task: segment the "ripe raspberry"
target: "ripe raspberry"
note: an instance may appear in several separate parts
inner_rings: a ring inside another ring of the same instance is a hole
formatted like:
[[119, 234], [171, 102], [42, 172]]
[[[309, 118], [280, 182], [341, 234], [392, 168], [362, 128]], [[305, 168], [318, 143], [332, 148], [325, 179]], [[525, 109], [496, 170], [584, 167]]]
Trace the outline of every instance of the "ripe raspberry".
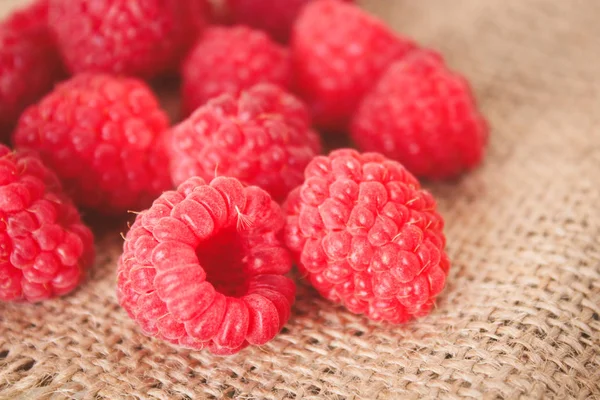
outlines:
[[437, 213], [434, 199], [428, 192], [421, 189], [417, 180], [397, 162], [391, 161], [376, 153], [359, 153], [353, 150], [345, 149], [332, 152], [328, 157], [318, 156], [306, 168], [304, 184], [290, 193], [286, 206], [288, 215], [285, 236], [286, 243], [297, 259], [301, 271], [306, 274], [313, 286], [326, 298], [343, 304], [352, 312], [365, 314], [372, 319], [400, 323], [428, 313], [433, 306], [435, 296], [442, 290], [449, 268], [449, 261], [444, 251], [445, 242], [442, 217]]
[[284, 88], [289, 87], [291, 82], [291, 60], [288, 50], [271, 41], [267, 35], [260, 31], [242, 26], [235, 27], [214, 27], [207, 29], [191, 51], [182, 68], [184, 108], [186, 113], [189, 114], [212, 98], [225, 93], [229, 93], [236, 96], [242, 91], [260, 83], [269, 83], [276, 84]]
[[189, 177], [198, 176], [208, 180], [217, 175], [236, 177], [245, 183], [258, 186], [270, 193], [278, 201], [284, 200], [289, 191], [302, 182], [303, 170], [310, 161], [320, 150], [319, 137], [309, 128], [310, 122], [308, 112], [303, 104], [293, 96], [276, 86], [268, 84], [262, 84], [254, 87], [235, 98], [228, 94], [218, 97], [197, 110], [186, 120], [173, 129], [171, 135], [171, 175], [175, 184], [179, 184]]
[[418, 51], [393, 64], [363, 101], [353, 121], [351, 130], [353, 138], [360, 149], [367, 151], [377, 151], [400, 162], [415, 175], [433, 179], [451, 178], [481, 163], [488, 136], [488, 125], [478, 111], [468, 82], [461, 76], [447, 69], [440, 55], [429, 51]]
[[229, 12], [230, 19], [235, 23], [248, 25], [265, 31], [277, 40], [284, 43], [288, 41], [292, 25], [303, 7], [312, 0], [226, 0], [226, 4]]
[[363, 97], [391, 62], [404, 56], [416, 46], [408, 39], [398, 37], [381, 22], [354, 5], [332, 0], [317, 0], [306, 6], [295, 24], [292, 39], [292, 55], [296, 77], [296, 90], [312, 109], [316, 124], [321, 128], [333, 131], [340, 131], [346, 128], [350, 118]]
[[220, 177], [207, 184], [200, 178], [194, 177], [186, 181], [175, 191], [166, 192], [155, 201], [150, 209], [139, 214], [126, 237], [123, 253], [119, 260], [117, 293], [120, 304], [141, 327], [145, 334], [190, 348], [199, 349], [207, 347], [215, 354], [234, 354], [250, 344], [261, 345], [271, 340], [288, 320], [295, 295], [295, 283], [284, 275], [291, 269], [291, 258], [280, 238], [284, 222], [282, 210], [262, 189], [253, 186], [245, 187], [236, 179]]
[[14, 13], [0, 25], [0, 139], [4, 139], [12, 129], [22, 111], [30, 104], [37, 100], [52, 88], [53, 84], [63, 76], [64, 72], [58, 51], [55, 47], [46, 24], [47, 14], [47, 1], [36, 1], [32, 6]]
[[151, 91], [144, 83], [136, 79], [104, 75], [82, 74], [57, 86], [55, 90], [37, 104], [27, 109], [20, 119], [13, 139], [18, 147], [34, 149], [40, 153], [42, 158], [59, 176], [68, 192], [74, 196], [76, 203], [105, 213], [118, 213], [147, 206], [164, 190], [171, 186], [166, 151], [159, 139], [160, 135], [168, 129], [168, 120]]
[[94, 260], [93, 236], [91, 232], [81, 221], [77, 209], [65, 195], [55, 174], [45, 166], [38, 157], [29, 152], [12, 152], [5, 145], [0, 145], [0, 301], [23, 301], [34, 302], [65, 294], [75, 289], [83, 279], [85, 270]]
[[119, 0], [50, 0], [49, 22], [67, 65], [73, 73], [86, 72], [102, 72], [132, 75], [148, 78], [169, 70], [177, 65], [205, 23], [204, 19], [207, 11], [207, 3], [203, 0], [149, 0], [141, 1]]

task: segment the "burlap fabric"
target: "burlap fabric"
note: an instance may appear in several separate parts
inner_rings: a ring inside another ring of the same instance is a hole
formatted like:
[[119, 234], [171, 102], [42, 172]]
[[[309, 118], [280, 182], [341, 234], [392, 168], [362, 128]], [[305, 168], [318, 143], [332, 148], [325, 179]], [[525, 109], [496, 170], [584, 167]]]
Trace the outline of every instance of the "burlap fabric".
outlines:
[[[116, 231], [101, 234], [98, 241], [99, 259], [87, 283], [71, 296], [37, 305], [0, 305], [0, 399], [208, 399], [215, 398], [270, 399], [368, 399], [425, 398], [600, 398], [600, 177], [600, 78], [600, 2], [595, 0], [561, 1], [546, 0], [508, 1], [454, 0], [450, 1], [372, 0], [363, 4], [400, 30], [445, 53], [450, 64], [470, 78], [493, 129], [486, 165], [457, 182], [429, 185], [447, 221], [448, 250], [454, 263], [447, 287], [431, 316], [405, 326], [389, 326], [368, 321], [320, 299], [309, 289], [301, 286], [291, 321], [282, 334], [263, 348], [251, 348], [229, 358], [217, 358], [205, 352], [184, 351], [142, 336], [115, 300], [115, 263], [122, 242]], [[0, 0], [4, 7], [16, 1]]]

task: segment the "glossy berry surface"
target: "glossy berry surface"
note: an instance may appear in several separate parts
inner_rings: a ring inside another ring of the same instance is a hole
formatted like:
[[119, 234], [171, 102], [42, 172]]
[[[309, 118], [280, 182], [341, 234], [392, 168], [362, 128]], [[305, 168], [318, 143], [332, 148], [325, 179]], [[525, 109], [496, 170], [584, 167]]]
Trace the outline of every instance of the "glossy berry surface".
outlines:
[[176, 185], [193, 176], [199, 176], [207, 180], [217, 176], [229, 176], [237, 178], [246, 184], [259, 186], [271, 194], [276, 201], [283, 201], [290, 190], [301, 183], [304, 169], [310, 161], [320, 150], [320, 139], [310, 128], [310, 120], [308, 111], [303, 103], [279, 87], [269, 84], [261, 84], [243, 92], [238, 96], [222, 95], [196, 110], [190, 117], [172, 129], [170, 136], [171, 164], [172, 179]]
[[48, 8], [47, 0], [37, 1], [27, 8], [16, 11], [0, 24], [0, 139], [6, 138], [23, 110], [51, 90], [54, 83], [63, 77], [64, 72], [60, 56], [51, 37], [46, 21]]
[[204, 25], [207, 11], [207, 3], [203, 0], [149, 0], [141, 1], [119, 0], [49, 0], [49, 23], [68, 68], [74, 73], [95, 72], [125, 74], [148, 78], [175, 68]]
[[376, 153], [359, 153], [354, 150], [344, 149], [334, 151], [328, 156], [318, 156], [306, 168], [304, 183], [290, 194], [286, 204], [287, 222], [285, 232], [286, 243], [295, 256], [300, 269], [317, 291], [326, 298], [344, 305], [352, 312], [367, 315], [370, 319], [401, 323], [427, 314], [434, 305], [435, 296], [443, 289], [450, 264], [444, 249], [443, 218], [437, 213], [434, 199], [403, 166]]
[[351, 131], [354, 141], [361, 150], [379, 152], [400, 162], [415, 175], [432, 179], [452, 178], [478, 165], [482, 160], [488, 137], [488, 125], [478, 109], [469, 84], [463, 77], [449, 70], [440, 55], [431, 51], [418, 51], [393, 64], [383, 76], [374, 89], [363, 101], [353, 121]]
[[94, 257], [93, 236], [91, 232], [82, 222], [76, 208], [63, 192], [58, 179], [52, 171], [48, 169], [36, 155], [28, 152], [13, 152], [6, 146], [0, 144], [0, 301], [18, 302], [22, 301], [35, 302], [66, 294], [75, 289], [84, 278], [85, 270], [92, 264]]
[[320, 128], [334, 132], [343, 132], [360, 101], [385, 70], [390, 63], [401, 58], [415, 48], [414, 43], [395, 34], [379, 20], [362, 10], [356, 5], [334, 0], [316, 0], [307, 5], [303, 10], [294, 26], [291, 44], [296, 90], [300, 97], [304, 99], [312, 110], [315, 124]]
[[219, 177], [207, 184], [200, 178], [194, 177], [181, 184], [176, 191], [167, 191], [155, 201], [151, 208], [139, 214], [126, 237], [123, 253], [119, 261], [117, 290], [119, 302], [146, 334], [186, 347], [197, 349], [207, 348], [215, 354], [233, 354], [251, 344], [262, 345], [272, 339], [288, 320], [295, 293], [295, 283], [284, 275], [291, 269], [291, 258], [280, 237], [284, 222], [282, 210], [264, 190], [253, 186], [245, 187], [236, 179]]
[[20, 118], [13, 140], [17, 147], [37, 150], [47, 165], [53, 169], [62, 181], [66, 191], [72, 196], [78, 205], [105, 213], [112, 214], [141, 209], [149, 205], [156, 196], [171, 186], [168, 170], [168, 160], [165, 147], [160, 139], [162, 134], [168, 129], [168, 117], [159, 107], [157, 100], [146, 84], [136, 79], [98, 74], [82, 74], [60, 84], [37, 104], [28, 108]]
[[263, 32], [243, 26], [227, 27], [214, 27], [207, 29], [196, 43], [182, 66], [183, 92], [183, 101], [186, 114], [189, 114], [212, 98], [222, 94], [227, 93], [237, 96], [240, 92], [260, 83], [272, 83], [287, 89], [290, 85], [292, 80], [291, 69], [291, 58], [288, 50], [274, 42]]

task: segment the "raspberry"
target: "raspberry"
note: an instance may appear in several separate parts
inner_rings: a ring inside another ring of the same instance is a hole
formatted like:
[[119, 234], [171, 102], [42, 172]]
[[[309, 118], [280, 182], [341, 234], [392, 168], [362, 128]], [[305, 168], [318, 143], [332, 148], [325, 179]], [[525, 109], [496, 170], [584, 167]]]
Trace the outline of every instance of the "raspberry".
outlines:
[[149, 78], [175, 67], [190, 46], [205, 23], [204, 18], [208, 10], [205, 0], [149, 0], [141, 1], [119, 0], [50, 0], [49, 22], [67, 65], [73, 73], [88, 72], [102, 72], [132, 75]]
[[235, 27], [214, 27], [207, 29], [191, 51], [182, 68], [184, 107], [189, 114], [212, 98], [225, 93], [237, 95], [242, 91], [260, 83], [272, 83], [286, 88], [290, 86], [291, 80], [291, 60], [288, 50], [271, 41], [263, 32], [242, 26]]
[[372, 319], [399, 323], [427, 314], [433, 306], [435, 296], [442, 290], [449, 268], [449, 261], [444, 249], [443, 218], [437, 213], [434, 199], [405, 168], [377, 153], [358, 153], [353, 149], [334, 150], [328, 157], [318, 156], [306, 168], [304, 184], [290, 193], [286, 204], [287, 218], [285, 233], [286, 243], [298, 262], [300, 269], [320, 294], [333, 301], [341, 303], [354, 313], [363, 313]]
[[248, 25], [268, 32], [272, 37], [281, 42], [287, 42], [289, 38], [292, 25], [303, 7], [312, 0], [226, 0], [230, 18], [236, 23]]
[[45, 166], [37, 156], [29, 152], [13, 152], [6, 146], [0, 144], [0, 301], [21, 301], [36, 302], [56, 296], [61, 296], [75, 289], [83, 279], [86, 268], [94, 261], [93, 234], [81, 221], [77, 209], [65, 195], [55, 174]]
[[282, 210], [263, 189], [253, 186], [245, 187], [235, 178], [218, 177], [207, 185], [201, 178], [193, 177], [181, 184], [176, 191], [166, 192], [155, 201], [150, 209], [139, 214], [126, 237], [123, 254], [119, 259], [117, 293], [120, 304], [140, 326], [145, 334], [190, 348], [198, 349], [207, 348], [215, 354], [234, 354], [250, 344], [261, 345], [271, 340], [288, 320], [295, 295], [295, 283], [284, 275], [291, 269], [291, 258], [280, 238], [284, 223]]
[[53, 84], [61, 78], [64, 73], [59, 54], [52, 41], [46, 24], [47, 14], [47, 1], [37, 1], [32, 6], [16, 12], [0, 25], [0, 139], [5, 138], [12, 129], [22, 111], [30, 104], [37, 100], [52, 88]]
[[81, 206], [112, 214], [145, 207], [164, 190], [171, 186], [166, 151], [159, 136], [168, 129], [168, 118], [160, 108], [154, 95], [144, 83], [136, 79], [104, 75], [81, 74], [57, 86], [55, 90], [22, 114], [15, 132], [14, 140], [17, 146], [36, 150], [50, 167], [54, 169], [68, 191]]
[[186, 120], [173, 129], [171, 135], [171, 176], [176, 185], [193, 176], [199, 176], [207, 180], [217, 175], [236, 177], [245, 183], [258, 186], [270, 193], [278, 201], [284, 200], [289, 191], [301, 183], [304, 169], [310, 161], [320, 150], [319, 138], [309, 127], [310, 123], [307, 109], [301, 102], [278, 87], [270, 84], [260, 84], [242, 93], [236, 98], [227, 94], [213, 100], [197, 110]]
[[402, 57], [415, 47], [413, 42], [395, 35], [381, 22], [354, 5], [332, 0], [317, 0], [306, 6], [295, 24], [291, 43], [297, 93], [310, 105], [317, 126], [328, 131], [341, 131], [347, 128], [349, 120], [362, 98], [391, 62]]
[[418, 51], [393, 64], [363, 101], [352, 123], [352, 135], [359, 148], [366, 151], [376, 151], [400, 162], [415, 175], [433, 179], [452, 178], [466, 170], [471, 169], [481, 162], [488, 136], [488, 125], [478, 111], [468, 82], [462, 77], [447, 69], [441, 56], [430, 51]]

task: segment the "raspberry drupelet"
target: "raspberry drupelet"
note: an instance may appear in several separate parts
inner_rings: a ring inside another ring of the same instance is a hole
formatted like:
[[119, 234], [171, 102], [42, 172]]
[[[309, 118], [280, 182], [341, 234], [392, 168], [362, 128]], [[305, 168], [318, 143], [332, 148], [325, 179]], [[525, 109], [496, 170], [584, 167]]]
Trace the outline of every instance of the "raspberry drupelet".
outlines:
[[488, 124], [478, 110], [469, 84], [463, 77], [449, 70], [440, 55], [431, 51], [416, 51], [402, 60], [392, 64], [375, 87], [363, 100], [353, 120], [351, 131], [355, 143], [362, 151], [376, 151], [402, 163], [407, 169], [417, 176], [432, 179], [452, 178], [478, 165], [482, 160], [488, 137]]
[[245, 187], [235, 178], [218, 177], [207, 184], [201, 178], [193, 177], [181, 184], [176, 191], [169, 191], [160, 196], [149, 209], [139, 214], [126, 236], [123, 253], [119, 260], [117, 293], [120, 304], [139, 325], [145, 334], [193, 349], [207, 348], [215, 354], [233, 354], [250, 345], [262, 345], [272, 339], [288, 320], [295, 293], [295, 283], [284, 275], [291, 269], [291, 258], [281, 239], [284, 217], [281, 209], [262, 188], [251, 186]]
[[300, 269], [319, 293], [328, 299], [343, 304], [352, 312], [366, 315], [372, 319], [400, 323], [427, 314], [433, 306], [435, 297], [443, 289], [450, 264], [444, 249], [443, 218], [437, 213], [434, 199], [403, 166], [376, 153], [358, 153], [353, 149], [334, 150], [329, 156], [318, 156], [306, 168], [304, 184], [290, 193], [285, 208], [287, 215], [285, 234], [286, 244], [295, 256]]
[[287, 89], [291, 84], [291, 57], [287, 49], [275, 43], [263, 32], [243, 26], [225, 27], [216, 26], [207, 29], [193, 47], [183, 64], [182, 71], [182, 85], [184, 112], [188, 115], [212, 98], [222, 94], [227, 93], [237, 96], [240, 92], [260, 83], [271, 83]]
[[35, 302], [69, 293], [77, 287], [85, 276], [85, 270], [92, 264], [94, 257], [93, 234], [82, 222], [76, 208], [63, 192], [59, 180], [52, 171], [47, 168], [35, 154], [28, 152], [13, 152], [6, 146], [0, 144], [0, 301], [18, 302], [22, 301]]
[[302, 102], [280, 88], [271, 84], [261, 84], [255, 86], [236, 97], [226, 94], [210, 101], [204, 106], [199, 108], [187, 119], [173, 128], [170, 134], [171, 170], [173, 183], [178, 184], [193, 176], [199, 176], [207, 180], [220, 175], [238, 178], [246, 184], [259, 186], [271, 194], [276, 201], [283, 201], [291, 189], [302, 183], [303, 170], [313, 157], [320, 152], [321, 147], [318, 135], [310, 129], [310, 119], [308, 111]]
[[308, 4], [303, 10], [294, 25], [291, 46], [296, 91], [312, 110], [315, 126], [334, 133], [343, 133], [348, 127], [349, 121], [360, 101], [385, 70], [390, 63], [401, 58], [413, 50], [416, 46], [411, 40], [398, 36], [379, 20], [352, 4], [334, 0], [317, 0]]
[[64, 76], [64, 71], [58, 50], [53, 42], [47, 24], [48, 1], [40, 0], [28, 7], [17, 11], [0, 24], [0, 139], [5, 139], [16, 123], [21, 112], [29, 105], [37, 100], [52, 89], [53, 84]]
[[119, 0], [49, 0], [49, 23], [68, 68], [74, 73], [93, 72], [124, 74], [148, 78], [176, 69], [182, 58], [204, 26], [209, 7], [205, 0], [149, 0], [141, 1]]
[[168, 157], [161, 137], [169, 126], [167, 115], [159, 108], [157, 100], [146, 84], [136, 79], [99, 74], [81, 74], [59, 85], [38, 103], [28, 108], [21, 117], [15, 132], [14, 139], [16, 147], [37, 150], [47, 165], [53, 169], [62, 181], [66, 191], [72, 196], [78, 205], [107, 214], [117, 214], [146, 207], [163, 191], [171, 187], [168, 165]]

